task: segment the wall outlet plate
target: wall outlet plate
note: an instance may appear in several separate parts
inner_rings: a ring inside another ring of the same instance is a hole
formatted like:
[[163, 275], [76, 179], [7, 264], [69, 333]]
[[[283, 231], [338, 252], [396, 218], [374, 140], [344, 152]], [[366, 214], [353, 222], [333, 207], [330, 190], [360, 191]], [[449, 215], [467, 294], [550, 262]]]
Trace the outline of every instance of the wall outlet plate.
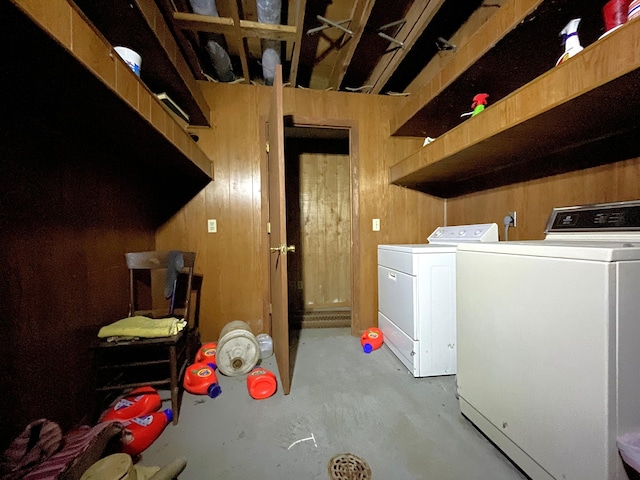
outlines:
[[380, 231], [380, 219], [373, 219], [372, 222], [372, 230], [375, 231]]
[[207, 222], [207, 229], [208, 233], [216, 233], [217, 231], [217, 220], [215, 219], [208, 219]]

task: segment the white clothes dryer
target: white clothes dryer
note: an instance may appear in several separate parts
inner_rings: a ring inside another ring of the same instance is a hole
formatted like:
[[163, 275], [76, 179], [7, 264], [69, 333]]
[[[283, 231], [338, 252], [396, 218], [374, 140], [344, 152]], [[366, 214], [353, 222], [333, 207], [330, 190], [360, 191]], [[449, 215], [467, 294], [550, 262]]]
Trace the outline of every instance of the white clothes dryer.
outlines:
[[429, 244], [399, 245], [378, 245], [378, 326], [383, 332], [384, 342], [415, 377], [456, 374], [456, 246], [462, 242], [498, 241], [498, 224], [487, 224], [439, 227], [428, 238]]
[[458, 394], [462, 413], [534, 480], [585, 480], [628, 479], [615, 444], [619, 436], [640, 430], [640, 202], [636, 201], [553, 209], [547, 225], [545, 240], [459, 245], [457, 261]]

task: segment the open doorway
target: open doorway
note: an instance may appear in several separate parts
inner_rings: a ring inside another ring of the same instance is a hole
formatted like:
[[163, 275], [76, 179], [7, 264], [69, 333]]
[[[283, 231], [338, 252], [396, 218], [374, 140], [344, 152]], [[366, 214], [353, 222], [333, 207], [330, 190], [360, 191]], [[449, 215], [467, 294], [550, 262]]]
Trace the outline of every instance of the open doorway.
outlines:
[[288, 257], [288, 289], [290, 326], [295, 329], [304, 328], [350, 327], [352, 318], [352, 193], [350, 139], [350, 130], [346, 128], [329, 128], [318, 126], [285, 126], [285, 172], [287, 215], [287, 235], [289, 243], [296, 245], [296, 254]]

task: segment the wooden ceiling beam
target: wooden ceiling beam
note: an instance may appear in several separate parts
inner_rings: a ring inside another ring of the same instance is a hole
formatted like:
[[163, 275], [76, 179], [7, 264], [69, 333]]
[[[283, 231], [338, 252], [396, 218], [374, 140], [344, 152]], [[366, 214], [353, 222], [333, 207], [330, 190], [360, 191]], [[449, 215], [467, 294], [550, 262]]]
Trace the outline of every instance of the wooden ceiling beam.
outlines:
[[296, 7], [294, 28], [296, 29], [295, 42], [294, 40], [293, 50], [291, 54], [291, 64], [289, 78], [290, 85], [294, 87], [296, 86], [297, 75], [299, 63], [302, 40], [304, 33], [304, 22], [306, 7], [306, 0], [298, 0]]
[[374, 0], [356, 0], [353, 5], [351, 20], [349, 28], [353, 33], [352, 37], [343, 40], [343, 46], [333, 67], [331, 76], [329, 80], [329, 87], [338, 90], [347, 70], [348, 66], [352, 59], [358, 44], [364, 31], [375, 2]]
[[240, 28], [240, 10], [237, 1], [233, 0], [229, 2], [231, 9], [231, 14], [234, 26], [233, 25], [234, 31], [230, 38], [226, 38], [228, 43], [235, 43], [240, 59], [243, 73], [244, 81], [243, 83], [250, 83], [251, 79], [248, 60], [248, 47], [246, 39], [242, 36], [242, 32]]
[[406, 16], [406, 23], [400, 30], [395, 38], [404, 44], [404, 48], [399, 48], [382, 57], [365, 83], [365, 85], [373, 85], [373, 88], [368, 92], [374, 94], [379, 94], [384, 86], [391, 77], [396, 69], [404, 59], [443, 4], [445, 0], [429, 0], [426, 5], [422, 2], [414, 2]]
[[235, 25], [233, 19], [224, 17], [218, 17], [180, 12], [174, 12], [173, 16], [176, 24], [180, 29], [201, 32], [216, 33], [225, 35], [233, 33]]
[[284, 41], [295, 41], [297, 37], [297, 32], [296, 27], [285, 25], [275, 25], [245, 20], [239, 20], [239, 28], [238, 30], [236, 22], [233, 18], [223, 17], [214, 17], [188, 13], [176, 12], [174, 18], [177, 26], [184, 30], [222, 34], [226, 36], [239, 36], [243, 38], [253, 38], [268, 39]]

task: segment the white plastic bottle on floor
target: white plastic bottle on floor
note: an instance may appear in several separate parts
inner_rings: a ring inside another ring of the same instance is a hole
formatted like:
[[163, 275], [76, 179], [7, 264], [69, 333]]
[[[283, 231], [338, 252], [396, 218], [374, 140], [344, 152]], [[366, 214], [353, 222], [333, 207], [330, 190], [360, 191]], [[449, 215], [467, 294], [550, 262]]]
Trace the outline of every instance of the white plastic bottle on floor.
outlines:
[[263, 359], [269, 358], [273, 353], [273, 342], [271, 337], [267, 334], [259, 334], [256, 338], [258, 342], [260, 349], [260, 358]]

